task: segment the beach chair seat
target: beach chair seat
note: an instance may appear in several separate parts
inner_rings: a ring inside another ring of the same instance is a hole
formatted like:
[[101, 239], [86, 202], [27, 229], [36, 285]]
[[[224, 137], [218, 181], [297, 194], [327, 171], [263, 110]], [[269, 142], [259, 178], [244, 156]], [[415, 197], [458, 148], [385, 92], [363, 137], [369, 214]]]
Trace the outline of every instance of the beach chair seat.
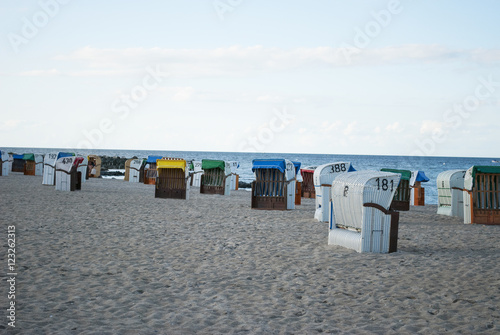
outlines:
[[81, 172], [77, 170], [79, 164], [83, 161], [83, 157], [61, 157], [56, 162], [56, 167], [55, 174], [56, 172], [55, 186], [56, 190], [65, 191], [70, 191], [81, 190], [81, 182], [82, 176]]
[[351, 172], [356, 171], [350, 162], [334, 162], [321, 165], [315, 168], [313, 175], [313, 183], [315, 190], [315, 211], [314, 218], [320, 222], [328, 222], [330, 217], [331, 205], [331, 188], [333, 181], [341, 173]]
[[157, 169], [158, 175], [156, 179], [155, 198], [189, 199], [189, 189], [190, 185], [189, 178], [189, 171], [185, 160], [178, 158], [163, 158], [157, 161]]
[[377, 171], [357, 171], [338, 175], [332, 183], [331, 193], [332, 203], [332, 209], [330, 217], [328, 244], [340, 246], [351, 249], [361, 253], [367, 252], [378, 253], [388, 253], [397, 251], [397, 239], [399, 219], [399, 213], [390, 209], [391, 204], [402, 174], [397, 173]]
[[495, 225], [500, 225], [500, 166], [473, 166], [466, 171], [464, 179], [464, 223]]
[[380, 171], [397, 173], [401, 174], [401, 179], [398, 186], [391, 205], [391, 210], [404, 211], [410, 211], [410, 202], [411, 192], [410, 185], [411, 171], [407, 170], [391, 169], [384, 168]]
[[231, 181], [230, 177], [231, 173], [231, 168], [229, 163], [221, 160], [202, 160], [202, 164], [203, 174], [200, 181], [200, 193], [209, 194], [230, 195], [231, 185]]
[[314, 182], [314, 172], [317, 167], [315, 166], [311, 166], [300, 169], [300, 173], [302, 177], [301, 193], [301, 197], [306, 198], [315, 198], [316, 196]]
[[296, 172], [294, 164], [291, 161], [283, 159], [254, 159], [252, 162], [252, 170], [255, 175], [255, 181], [252, 182], [252, 189], [251, 208], [255, 209], [274, 210], [286, 210], [295, 208], [295, 187], [296, 181], [295, 176]]
[[0, 151], [0, 176], [8, 176], [9, 172], [9, 155], [8, 153], [4, 151]]
[[451, 216], [456, 216], [462, 219], [464, 218], [464, 178], [467, 170], [457, 170], [449, 170], [441, 172], [437, 177], [437, 181], [438, 205], [437, 214]]

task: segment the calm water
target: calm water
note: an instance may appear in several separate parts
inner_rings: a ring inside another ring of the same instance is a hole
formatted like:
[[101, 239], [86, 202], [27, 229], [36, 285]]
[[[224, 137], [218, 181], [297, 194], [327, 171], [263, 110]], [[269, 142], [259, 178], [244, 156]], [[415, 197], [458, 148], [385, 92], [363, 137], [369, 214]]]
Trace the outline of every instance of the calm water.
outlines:
[[383, 168], [391, 168], [413, 170], [423, 170], [430, 181], [424, 184], [426, 191], [426, 203], [437, 204], [437, 197], [436, 178], [440, 172], [453, 169], [467, 169], [473, 165], [498, 165], [492, 161], [499, 158], [437, 157], [382, 156], [370, 155], [333, 155], [311, 154], [248, 153], [234, 152], [207, 152], [185, 151], [163, 151], [141, 150], [98, 150], [31, 148], [1, 148], [5, 151], [17, 153], [36, 153], [43, 154], [60, 151], [73, 152], [83, 155], [95, 154], [102, 156], [114, 156], [130, 158], [135, 156], [139, 158], [145, 158], [149, 155], [153, 155], [182, 158], [188, 160], [217, 159], [231, 161], [238, 161], [240, 165], [238, 173], [241, 181], [250, 182], [254, 179], [251, 169], [253, 159], [260, 158], [282, 158], [300, 162], [303, 166], [316, 166], [322, 164], [339, 161], [351, 162], [356, 170], [379, 170]]

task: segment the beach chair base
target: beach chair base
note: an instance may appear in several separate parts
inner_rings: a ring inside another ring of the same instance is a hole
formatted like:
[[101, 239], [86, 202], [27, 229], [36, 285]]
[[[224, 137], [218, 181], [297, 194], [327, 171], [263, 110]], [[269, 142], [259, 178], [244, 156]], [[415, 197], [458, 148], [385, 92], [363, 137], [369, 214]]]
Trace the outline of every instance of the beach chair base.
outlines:
[[178, 199], [182, 199], [186, 200], [187, 199], [186, 195], [187, 195], [186, 189], [160, 189], [156, 188], [155, 191], [155, 198], [163, 198]]
[[296, 186], [295, 201], [295, 205], [301, 205], [302, 191], [302, 183], [300, 182], [296, 182]]
[[[279, 197], [275, 196], [259, 196], [255, 195], [255, 180], [252, 183], [252, 190], [251, 207], [252, 209], [275, 210], [287, 210], [287, 204], [286, 200], [287, 200], [286, 196]], [[286, 195], [286, 189], [285, 192]]]
[[209, 175], [211, 174], [206, 172], [204, 173], [206, 174], [201, 175], [200, 188], [200, 193], [205, 194], [225, 195], [226, 183], [226, 178], [225, 176], [221, 177], [222, 186], [210, 185], [206, 185], [206, 178], [210, 179], [214, 177]]
[[473, 209], [473, 224], [495, 225], [500, 225], [500, 210], [487, 210]]
[[24, 165], [24, 175], [30, 175], [35, 176], [35, 171], [36, 165], [34, 161], [26, 161]]

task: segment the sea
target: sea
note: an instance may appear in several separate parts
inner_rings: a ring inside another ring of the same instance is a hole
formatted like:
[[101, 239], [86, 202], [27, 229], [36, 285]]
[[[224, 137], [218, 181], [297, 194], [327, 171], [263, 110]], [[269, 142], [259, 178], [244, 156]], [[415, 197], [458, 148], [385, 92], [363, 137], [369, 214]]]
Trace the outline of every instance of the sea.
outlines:
[[92, 154], [102, 156], [129, 158], [135, 157], [140, 158], [146, 158], [150, 155], [166, 157], [174, 157], [199, 161], [203, 159], [211, 159], [240, 162], [238, 172], [240, 180], [249, 183], [255, 179], [251, 169], [253, 159], [266, 159], [273, 158], [286, 159], [296, 162], [300, 162], [302, 167], [316, 166], [333, 162], [350, 162], [356, 170], [379, 170], [383, 168], [402, 169], [414, 171], [418, 170], [423, 171], [430, 181], [423, 184], [425, 191], [425, 203], [430, 204], [437, 204], [437, 190], [436, 181], [438, 174], [446, 170], [461, 169], [465, 170], [474, 165], [500, 165], [499, 158], [491, 157], [447, 157], [425, 156], [395, 156], [373, 155], [318, 154], [296, 153], [262, 153], [228, 152], [186, 151], [129, 150], [117, 149], [94, 149], [90, 150], [82, 149], [54, 148], [1, 148], [1, 150], [18, 154], [28, 153], [43, 154], [58, 152], [72, 152], [86, 156]]

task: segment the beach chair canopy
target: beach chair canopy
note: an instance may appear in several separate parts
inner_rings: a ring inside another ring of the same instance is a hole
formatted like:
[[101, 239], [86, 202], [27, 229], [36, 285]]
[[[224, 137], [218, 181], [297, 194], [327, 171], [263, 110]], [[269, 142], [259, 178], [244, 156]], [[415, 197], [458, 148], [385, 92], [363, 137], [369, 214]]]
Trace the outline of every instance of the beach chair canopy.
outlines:
[[469, 191], [473, 190], [475, 185], [474, 184], [476, 174], [480, 173], [485, 174], [500, 174], [500, 166], [473, 166], [467, 170], [464, 177], [464, 183], [463, 188]]
[[411, 178], [411, 172], [410, 170], [392, 169], [386, 168], [384, 168], [380, 171], [387, 172], [397, 173], [401, 174], [401, 180], [408, 180], [408, 182]]
[[424, 171], [416, 170], [418, 171], [411, 171], [410, 186], [414, 186], [416, 182], [428, 182], [430, 179], [425, 175]]
[[323, 185], [327, 185], [331, 186], [333, 181], [340, 173], [351, 172], [356, 171], [350, 162], [335, 162], [333, 163], [329, 163], [321, 165], [316, 168], [314, 172], [313, 178], [315, 187], [320, 187]]
[[254, 172], [258, 169], [273, 169], [277, 170], [282, 173], [285, 173], [285, 180], [287, 181], [291, 180], [295, 178], [296, 170], [295, 165], [291, 161], [284, 159], [254, 159], [252, 162], [252, 171]]
[[139, 171], [144, 161], [144, 159], [135, 159], [130, 162], [130, 168]]
[[314, 173], [314, 172], [317, 167], [318, 166], [310, 166], [302, 168], [300, 170], [301, 173]]
[[43, 155], [37, 154], [33, 155], [35, 156], [34, 159], [36, 164], [43, 163], [44, 158]]
[[13, 159], [17, 159], [22, 160], [24, 159], [24, 155], [18, 154], [13, 154], [12, 157], [13, 155]]
[[300, 162], [292, 161], [292, 162], [294, 165], [295, 169], [295, 173], [296, 175], [299, 174], [300, 170], [301, 163]]
[[202, 167], [201, 165], [202, 170], [220, 169], [224, 171], [224, 174], [227, 176], [231, 174], [231, 167], [229, 163], [222, 160], [209, 160], [206, 159], [202, 160]]
[[77, 166], [83, 161], [83, 157], [75, 157], [69, 156], [71, 157], [67, 157], [59, 158], [56, 162], [56, 168], [57, 170], [61, 170], [65, 172], [70, 173], [73, 166], [79, 167]]
[[147, 164], [156, 164], [157, 160], [162, 159], [162, 156], [148, 156], [147, 160], [146, 161]]
[[181, 169], [185, 172], [187, 164], [184, 159], [164, 159], [166, 158], [157, 160], [157, 169]]
[[[352, 227], [360, 230], [363, 222], [363, 217], [362, 217], [364, 205], [368, 203], [378, 206], [388, 211], [401, 178], [401, 174], [385, 171], [357, 171], [355, 172], [339, 174], [332, 183], [331, 195], [332, 199], [335, 224], [347, 227]], [[330, 229], [334, 228], [330, 222]]]
[[59, 152], [57, 155], [57, 159], [67, 157], [71, 157], [75, 156], [75, 153], [63, 152]]
[[35, 155], [32, 153], [25, 153], [23, 156], [23, 160], [30, 161], [35, 161]]

